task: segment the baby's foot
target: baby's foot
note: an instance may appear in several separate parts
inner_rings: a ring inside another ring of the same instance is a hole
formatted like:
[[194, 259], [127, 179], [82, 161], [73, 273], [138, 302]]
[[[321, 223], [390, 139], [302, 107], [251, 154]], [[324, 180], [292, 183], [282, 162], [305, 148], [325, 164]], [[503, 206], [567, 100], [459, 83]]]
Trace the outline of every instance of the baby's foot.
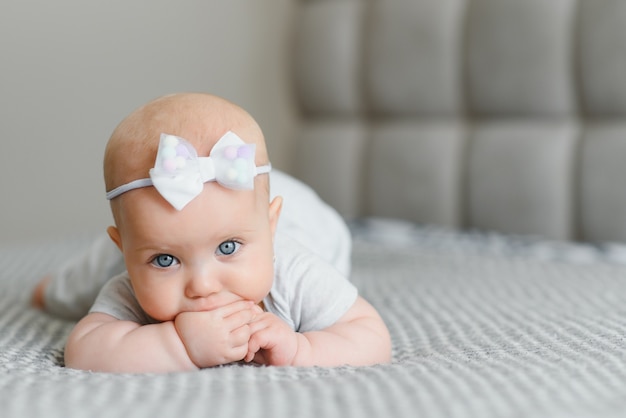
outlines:
[[51, 276], [45, 276], [36, 286], [33, 291], [31, 299], [31, 305], [39, 309], [44, 309], [45, 305], [45, 298], [44, 300], [45, 291], [51, 279]]

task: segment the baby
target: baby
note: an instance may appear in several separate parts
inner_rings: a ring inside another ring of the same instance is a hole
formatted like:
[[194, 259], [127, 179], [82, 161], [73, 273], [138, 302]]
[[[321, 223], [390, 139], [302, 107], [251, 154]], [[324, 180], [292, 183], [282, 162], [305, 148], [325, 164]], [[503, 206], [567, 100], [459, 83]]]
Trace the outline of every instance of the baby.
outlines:
[[[278, 228], [283, 202], [282, 197], [270, 195], [270, 166], [263, 135], [253, 118], [242, 109], [221, 98], [204, 94], [181, 94], [161, 97], [134, 111], [113, 131], [104, 156], [104, 177], [115, 224], [106, 231], [121, 253], [127, 270], [107, 281], [106, 273], [121, 268], [113, 255], [108, 261], [104, 243], [94, 246], [83, 265], [99, 265], [100, 278], [82, 277], [82, 289], [97, 288], [106, 281], [87, 315], [78, 322], [68, 338], [64, 358], [67, 367], [99, 371], [124, 372], [161, 372], [191, 370], [239, 361], [281, 366], [301, 366], [368, 365], [390, 361], [391, 345], [388, 330], [375, 309], [357, 294], [356, 288], [347, 280], [349, 255], [340, 257], [323, 247], [332, 247], [337, 221], [331, 215], [327, 224], [316, 224], [313, 219], [295, 219], [314, 213], [304, 205], [318, 203], [305, 191], [300, 191], [302, 214], [294, 213]], [[68, 274], [55, 276], [36, 289], [36, 298], [46, 307], [56, 304], [52, 288], [71, 290], [72, 286], [56, 282], [72, 276], [71, 265]], [[298, 190], [300, 184], [275, 171], [271, 179], [289, 190]], [[106, 260], [94, 261], [100, 251]], [[329, 236], [324, 240], [314, 239], [322, 233]]]

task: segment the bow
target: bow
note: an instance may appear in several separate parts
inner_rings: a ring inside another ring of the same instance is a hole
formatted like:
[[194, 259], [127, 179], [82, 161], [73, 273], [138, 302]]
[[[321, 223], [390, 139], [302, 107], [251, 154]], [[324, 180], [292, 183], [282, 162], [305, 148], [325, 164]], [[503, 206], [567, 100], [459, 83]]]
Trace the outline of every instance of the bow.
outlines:
[[161, 134], [160, 141], [154, 168], [150, 169], [150, 178], [137, 180], [121, 186], [107, 193], [107, 198], [110, 200], [132, 189], [153, 185], [162, 196], [177, 210], [181, 210], [192, 200], [201, 193], [205, 182], [216, 181], [221, 185], [228, 188], [238, 190], [252, 190], [254, 186], [254, 177], [258, 174], [267, 173], [272, 169], [270, 164], [257, 167], [254, 162], [256, 144], [245, 144], [235, 133], [229, 131], [219, 139], [210, 152], [209, 157], [198, 157], [196, 150], [189, 142], [182, 138], [167, 134]]

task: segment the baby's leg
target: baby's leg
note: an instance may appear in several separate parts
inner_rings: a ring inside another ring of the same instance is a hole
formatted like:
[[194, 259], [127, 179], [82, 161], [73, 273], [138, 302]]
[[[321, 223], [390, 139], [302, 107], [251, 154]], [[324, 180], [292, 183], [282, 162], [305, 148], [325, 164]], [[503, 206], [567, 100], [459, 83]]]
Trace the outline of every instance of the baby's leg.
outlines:
[[60, 266], [60, 268], [44, 278], [34, 290], [33, 303], [54, 315], [69, 319], [81, 319], [88, 311], [105, 282], [124, 271], [125, 267], [122, 255], [117, 247], [105, 233], [99, 237], [82, 253]]
[[349, 230], [342, 217], [331, 207], [327, 204], [307, 185], [275, 169], [270, 176], [270, 188], [271, 196], [282, 196], [284, 200], [282, 210], [277, 227], [278, 231], [296, 240], [331, 264], [348, 278], [350, 272], [351, 250], [351, 236]]

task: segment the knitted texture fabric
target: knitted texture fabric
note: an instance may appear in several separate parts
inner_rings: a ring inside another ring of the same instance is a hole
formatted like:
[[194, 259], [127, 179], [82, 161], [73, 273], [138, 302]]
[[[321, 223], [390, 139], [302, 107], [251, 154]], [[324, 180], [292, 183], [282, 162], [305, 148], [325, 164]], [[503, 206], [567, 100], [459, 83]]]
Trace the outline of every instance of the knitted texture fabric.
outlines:
[[29, 307], [28, 300], [33, 284], [58, 261], [83, 248], [90, 237], [70, 237], [56, 241], [0, 248], [0, 401], [2, 417], [151, 417], [165, 416], [206, 417], [421, 417], [620, 417], [626, 410], [626, 258], [620, 245], [595, 246], [480, 233], [462, 233], [380, 220], [368, 220], [352, 224], [354, 238], [352, 278], [362, 295], [378, 309], [392, 334], [393, 363], [369, 367], [285, 368], [236, 364], [186, 373], [132, 375], [93, 373], [63, 368], [63, 346], [74, 323], [54, 318]]

